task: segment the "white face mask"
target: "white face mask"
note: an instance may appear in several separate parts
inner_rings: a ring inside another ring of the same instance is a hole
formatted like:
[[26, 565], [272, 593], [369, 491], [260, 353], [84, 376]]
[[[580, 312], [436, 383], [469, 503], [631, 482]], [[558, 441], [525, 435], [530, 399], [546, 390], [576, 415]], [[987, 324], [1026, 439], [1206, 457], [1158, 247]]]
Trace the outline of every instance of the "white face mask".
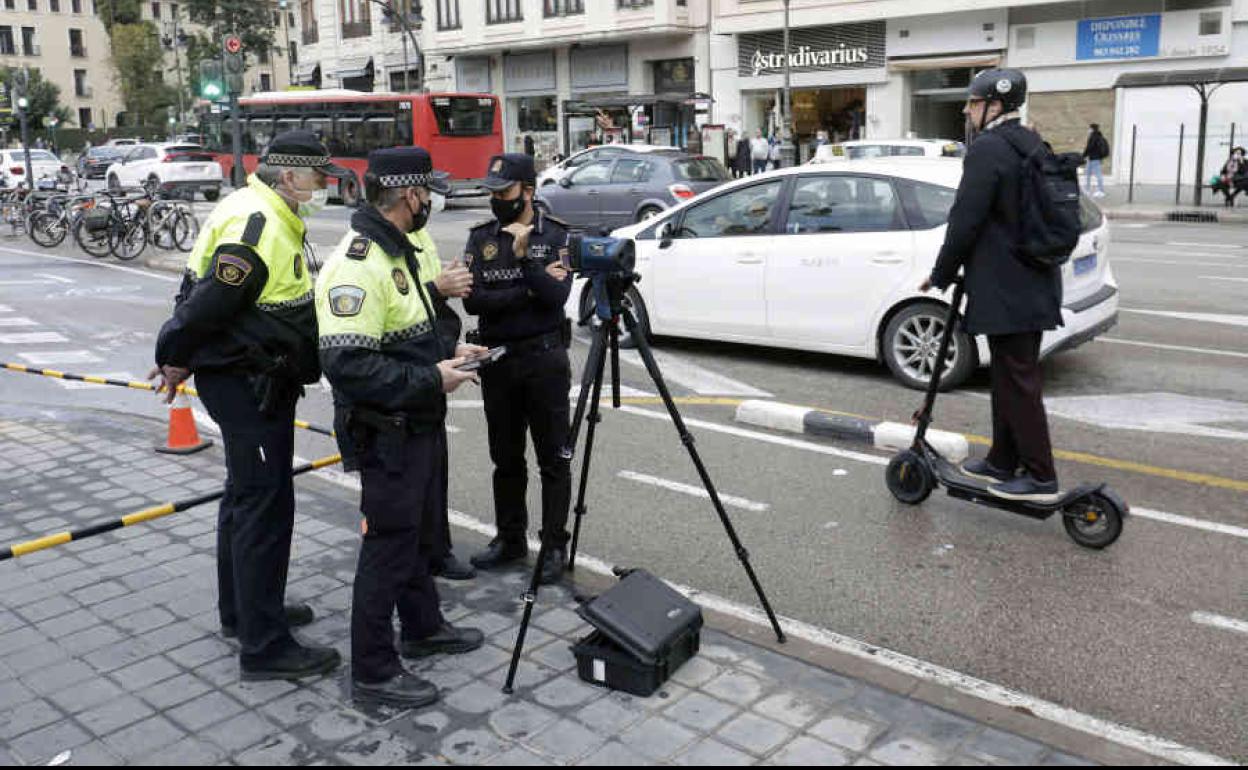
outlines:
[[[293, 186], [288, 188], [289, 193], [279, 191], [279, 195], [295, 204], [298, 216], [302, 218], [310, 217], [325, 208], [328, 202], [328, 189], [320, 188], [309, 190]], [[308, 196], [305, 200], [304, 195]]]

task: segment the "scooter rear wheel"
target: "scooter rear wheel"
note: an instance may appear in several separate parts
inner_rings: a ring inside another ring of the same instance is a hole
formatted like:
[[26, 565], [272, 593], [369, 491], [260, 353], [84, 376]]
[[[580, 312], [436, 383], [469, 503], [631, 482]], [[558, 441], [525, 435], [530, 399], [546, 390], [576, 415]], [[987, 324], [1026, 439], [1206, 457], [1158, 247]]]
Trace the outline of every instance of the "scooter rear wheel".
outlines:
[[889, 463], [886, 470], [886, 484], [891, 494], [900, 502], [911, 505], [916, 505], [925, 501], [935, 487], [935, 480], [933, 472], [926, 459], [912, 449], [907, 449], [894, 456]]
[[1111, 498], [1098, 492], [1094, 492], [1073, 502], [1062, 511], [1063, 524], [1068, 535], [1078, 544], [1084, 547], [1094, 549], [1103, 549], [1116, 541], [1122, 532], [1123, 522], [1123, 512]]

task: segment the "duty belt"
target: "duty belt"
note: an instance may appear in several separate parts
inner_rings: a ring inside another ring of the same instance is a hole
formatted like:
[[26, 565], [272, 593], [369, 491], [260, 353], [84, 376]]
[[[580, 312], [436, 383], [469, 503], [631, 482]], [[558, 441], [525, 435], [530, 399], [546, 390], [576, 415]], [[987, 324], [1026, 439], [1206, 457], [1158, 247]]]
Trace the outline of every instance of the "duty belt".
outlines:
[[536, 354], [555, 349], [563, 348], [567, 346], [562, 332], [558, 330], [517, 340], [491, 341], [490, 348], [500, 344], [505, 344], [507, 348], [506, 358], [513, 358]]

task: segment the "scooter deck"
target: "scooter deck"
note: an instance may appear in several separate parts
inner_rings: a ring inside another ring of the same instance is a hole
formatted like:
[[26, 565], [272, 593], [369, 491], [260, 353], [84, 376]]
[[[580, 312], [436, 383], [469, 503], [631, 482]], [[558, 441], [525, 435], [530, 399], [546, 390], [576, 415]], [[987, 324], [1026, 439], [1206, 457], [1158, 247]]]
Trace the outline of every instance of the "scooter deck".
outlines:
[[937, 455], [933, 457], [935, 470], [941, 484], [949, 496], [1039, 519], [1045, 519], [1063, 508], [1070, 502], [1096, 489], [1096, 485], [1084, 485], [1061, 494], [1054, 502], [1040, 502], [1009, 500], [995, 496], [988, 491], [988, 483], [964, 475], [958, 466]]

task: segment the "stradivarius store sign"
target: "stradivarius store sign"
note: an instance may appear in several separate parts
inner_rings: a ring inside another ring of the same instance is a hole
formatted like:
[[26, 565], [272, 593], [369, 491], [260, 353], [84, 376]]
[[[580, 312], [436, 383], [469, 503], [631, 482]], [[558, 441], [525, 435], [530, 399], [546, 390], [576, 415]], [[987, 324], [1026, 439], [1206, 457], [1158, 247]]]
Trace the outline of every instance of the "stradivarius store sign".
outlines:
[[[813, 72], [833, 70], [878, 68], [885, 66], [885, 25], [883, 21], [835, 26], [790, 29], [789, 65], [791, 72]], [[785, 65], [783, 31], [769, 31], [739, 35], [739, 75], [751, 77], [769, 76], [783, 73]]]

